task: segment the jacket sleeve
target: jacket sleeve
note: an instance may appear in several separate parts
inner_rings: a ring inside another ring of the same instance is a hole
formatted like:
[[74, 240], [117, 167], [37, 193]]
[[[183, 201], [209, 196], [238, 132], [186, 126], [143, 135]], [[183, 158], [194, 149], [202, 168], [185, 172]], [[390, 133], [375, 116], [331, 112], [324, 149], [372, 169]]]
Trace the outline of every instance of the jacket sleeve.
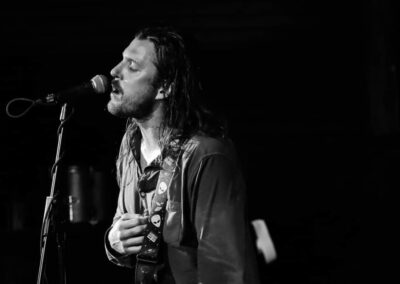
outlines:
[[106, 231], [104, 239], [105, 247], [105, 251], [107, 256], [110, 261], [119, 266], [131, 267], [135, 267], [134, 266], [133, 260], [135, 258], [131, 256], [127, 256], [120, 254], [113, 249], [112, 248], [110, 243], [109, 242], [108, 235], [113, 225], [120, 219], [122, 214], [123, 214], [123, 194], [122, 190], [120, 190], [118, 200], [118, 204], [115, 215], [114, 214], [113, 222], [112, 226]]
[[124, 168], [126, 168], [127, 155], [128, 151], [126, 139], [127, 139], [126, 134], [125, 134], [122, 140], [118, 159], [116, 165], [116, 170], [117, 174], [116, 177], [119, 188], [120, 189], [118, 197], [118, 201], [115, 216], [114, 214], [113, 222], [112, 226], [107, 230], [105, 234], [104, 241], [105, 251], [107, 256], [110, 261], [119, 266], [132, 267], [134, 266], [133, 261], [134, 257], [130, 256], [125, 256], [120, 254], [114, 250], [112, 248], [110, 244], [108, 239], [108, 235], [112, 227], [121, 217], [125, 212], [124, 205], [124, 188], [122, 179], [123, 173]]
[[228, 283], [232, 284], [247, 283], [258, 283], [256, 261], [252, 243], [250, 239], [250, 224], [247, 218], [244, 180], [239, 169], [233, 161], [223, 154], [215, 154], [204, 157], [200, 162], [195, 179], [193, 191], [195, 195], [194, 201], [194, 220], [198, 243], [197, 261], [198, 267], [198, 283], [206, 284], [211, 283]]

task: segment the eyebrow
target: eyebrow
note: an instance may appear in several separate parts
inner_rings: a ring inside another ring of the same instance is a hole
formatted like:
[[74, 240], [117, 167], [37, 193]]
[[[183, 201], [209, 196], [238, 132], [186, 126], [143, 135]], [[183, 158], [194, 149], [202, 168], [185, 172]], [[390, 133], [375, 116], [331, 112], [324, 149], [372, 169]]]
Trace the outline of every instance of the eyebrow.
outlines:
[[136, 63], [136, 64], [140, 64], [138, 60], [133, 57], [128, 55], [128, 54], [124, 52], [123, 51], [122, 56], [124, 59], [128, 59]]

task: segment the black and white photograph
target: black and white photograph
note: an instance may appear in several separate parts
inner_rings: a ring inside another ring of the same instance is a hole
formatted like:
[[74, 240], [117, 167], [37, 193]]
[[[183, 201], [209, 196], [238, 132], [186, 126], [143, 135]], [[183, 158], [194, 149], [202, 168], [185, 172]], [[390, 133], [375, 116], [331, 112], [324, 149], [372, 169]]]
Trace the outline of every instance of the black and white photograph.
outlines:
[[0, 236], [0, 284], [78, 284], [82, 283], [189, 284], [344, 284], [394, 283], [397, 269], [397, 192], [400, 188], [400, 15], [397, 1], [227, 0], [180, 1], [41, 0], [37, 1], [5, 1], [0, 10], [0, 128]]

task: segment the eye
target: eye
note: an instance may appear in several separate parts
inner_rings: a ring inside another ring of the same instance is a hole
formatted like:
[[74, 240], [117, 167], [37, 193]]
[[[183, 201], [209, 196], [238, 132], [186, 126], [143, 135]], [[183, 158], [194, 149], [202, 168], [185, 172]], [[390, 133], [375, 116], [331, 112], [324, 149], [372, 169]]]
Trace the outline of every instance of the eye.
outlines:
[[137, 71], [138, 69], [136, 62], [132, 60], [129, 60], [128, 63], [128, 68], [133, 71]]

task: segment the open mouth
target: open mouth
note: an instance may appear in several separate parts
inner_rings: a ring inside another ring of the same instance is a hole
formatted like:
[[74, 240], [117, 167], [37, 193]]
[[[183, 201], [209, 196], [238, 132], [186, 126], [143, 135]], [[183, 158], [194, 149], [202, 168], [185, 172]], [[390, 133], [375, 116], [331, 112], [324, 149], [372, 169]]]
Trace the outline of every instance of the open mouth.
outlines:
[[114, 80], [111, 82], [112, 90], [111, 92], [114, 94], [118, 95], [122, 95], [122, 89], [121, 89], [117, 80]]

